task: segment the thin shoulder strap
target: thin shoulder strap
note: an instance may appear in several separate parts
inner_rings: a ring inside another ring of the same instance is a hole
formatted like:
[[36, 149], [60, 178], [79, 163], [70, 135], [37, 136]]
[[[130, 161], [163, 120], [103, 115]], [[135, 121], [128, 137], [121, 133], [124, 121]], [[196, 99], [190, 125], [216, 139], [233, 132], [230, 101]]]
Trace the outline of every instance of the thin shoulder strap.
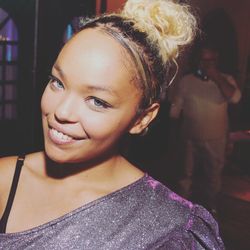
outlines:
[[13, 203], [15, 197], [16, 191], [18, 184], [21, 171], [25, 157], [26, 156], [22, 155], [18, 157], [15, 169], [15, 173], [14, 174], [10, 191], [6, 206], [2, 217], [0, 221], [0, 233], [5, 233], [8, 219]]

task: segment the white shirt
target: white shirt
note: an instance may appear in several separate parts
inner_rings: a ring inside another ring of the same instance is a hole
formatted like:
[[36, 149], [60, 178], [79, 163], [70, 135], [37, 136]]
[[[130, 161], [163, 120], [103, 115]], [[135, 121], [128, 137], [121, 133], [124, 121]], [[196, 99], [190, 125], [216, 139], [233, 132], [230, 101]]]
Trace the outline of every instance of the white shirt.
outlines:
[[233, 77], [223, 74], [223, 76], [227, 79], [229, 84], [235, 85], [235, 91], [231, 99], [227, 100], [222, 94], [217, 85], [212, 80], [204, 81], [192, 74], [188, 74], [182, 78], [179, 84], [179, 89], [173, 105], [171, 106], [170, 115], [173, 118], [178, 118], [182, 111], [183, 117], [183, 128], [186, 136], [196, 140], [211, 140], [223, 138], [226, 134], [228, 127], [228, 119], [227, 112], [228, 102], [237, 103], [241, 97], [241, 93]]

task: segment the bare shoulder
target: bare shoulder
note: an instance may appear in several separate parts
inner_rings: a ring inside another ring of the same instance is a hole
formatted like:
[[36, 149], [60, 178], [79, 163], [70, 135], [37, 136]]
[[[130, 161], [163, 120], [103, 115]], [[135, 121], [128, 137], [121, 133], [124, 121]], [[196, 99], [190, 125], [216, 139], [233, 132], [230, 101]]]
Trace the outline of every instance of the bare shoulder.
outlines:
[[4, 183], [6, 179], [12, 175], [13, 175], [16, 163], [18, 156], [7, 156], [9, 157], [4, 157], [0, 158], [0, 183]]
[[[18, 157], [19, 156], [7, 156], [9, 157], [4, 157], [0, 158], [0, 190], [4, 190], [2, 189], [7, 187], [5, 186], [9, 186], [12, 181], [13, 175], [14, 177], [15, 168]], [[38, 159], [42, 159], [43, 155], [43, 153], [41, 152], [35, 152], [37, 153], [32, 153], [25, 156], [24, 166], [28, 165], [31, 169], [33, 165], [35, 165], [38, 160]]]
[[0, 195], [1, 193], [0, 202], [0, 207], [1, 209], [1, 204], [4, 204], [3, 200], [5, 200], [9, 191], [12, 181], [15, 169], [16, 163], [18, 157], [16, 156], [7, 156], [9, 157], [4, 157], [0, 158]]
[[[3, 212], [8, 198], [15, 171], [18, 156], [7, 156], [9, 157], [4, 157], [0, 158], [0, 217]], [[39, 161], [36, 159], [41, 159], [44, 153], [40, 152], [38, 153], [34, 153], [26, 155], [21, 173], [22, 177], [30, 176], [29, 172], [32, 172], [32, 168], [34, 169], [33, 165], [34, 166]], [[26, 183], [30, 179], [28, 178], [24, 178]]]

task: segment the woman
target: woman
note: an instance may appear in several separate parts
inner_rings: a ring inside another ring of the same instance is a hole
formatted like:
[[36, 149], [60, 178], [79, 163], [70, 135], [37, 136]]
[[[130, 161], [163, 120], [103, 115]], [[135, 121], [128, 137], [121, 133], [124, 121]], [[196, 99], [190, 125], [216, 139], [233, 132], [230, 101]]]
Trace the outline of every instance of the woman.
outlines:
[[[1, 159], [1, 187], [0, 210], [2, 214], [0, 241], [0, 249], [158, 249], [223, 249], [223, 244], [218, 234], [217, 225], [207, 211], [180, 198], [160, 183], [156, 181], [126, 160], [120, 153], [123, 139], [126, 134], [138, 134], [144, 132], [157, 114], [165, 88], [165, 77], [170, 64], [177, 56], [181, 46], [191, 41], [195, 24], [195, 20], [186, 7], [169, 1], [128, 0], [122, 13], [98, 17], [83, 24], [82, 30], [73, 37], [62, 49], [52, 69], [49, 82], [43, 95], [41, 103], [45, 150], [20, 157], [9, 157]], [[14, 174], [13, 185], [10, 180]]]

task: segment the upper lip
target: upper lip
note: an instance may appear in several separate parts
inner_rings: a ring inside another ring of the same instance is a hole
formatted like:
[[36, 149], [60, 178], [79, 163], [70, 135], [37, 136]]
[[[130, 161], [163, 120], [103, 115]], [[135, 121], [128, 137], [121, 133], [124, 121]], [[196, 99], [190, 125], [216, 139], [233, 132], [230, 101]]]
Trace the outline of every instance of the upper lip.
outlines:
[[62, 133], [68, 136], [73, 138], [74, 139], [84, 139], [83, 135], [82, 137], [78, 135], [76, 135], [70, 131], [66, 129], [59, 124], [58, 124], [55, 122], [48, 122], [48, 126], [49, 128], [57, 130], [57, 131]]

